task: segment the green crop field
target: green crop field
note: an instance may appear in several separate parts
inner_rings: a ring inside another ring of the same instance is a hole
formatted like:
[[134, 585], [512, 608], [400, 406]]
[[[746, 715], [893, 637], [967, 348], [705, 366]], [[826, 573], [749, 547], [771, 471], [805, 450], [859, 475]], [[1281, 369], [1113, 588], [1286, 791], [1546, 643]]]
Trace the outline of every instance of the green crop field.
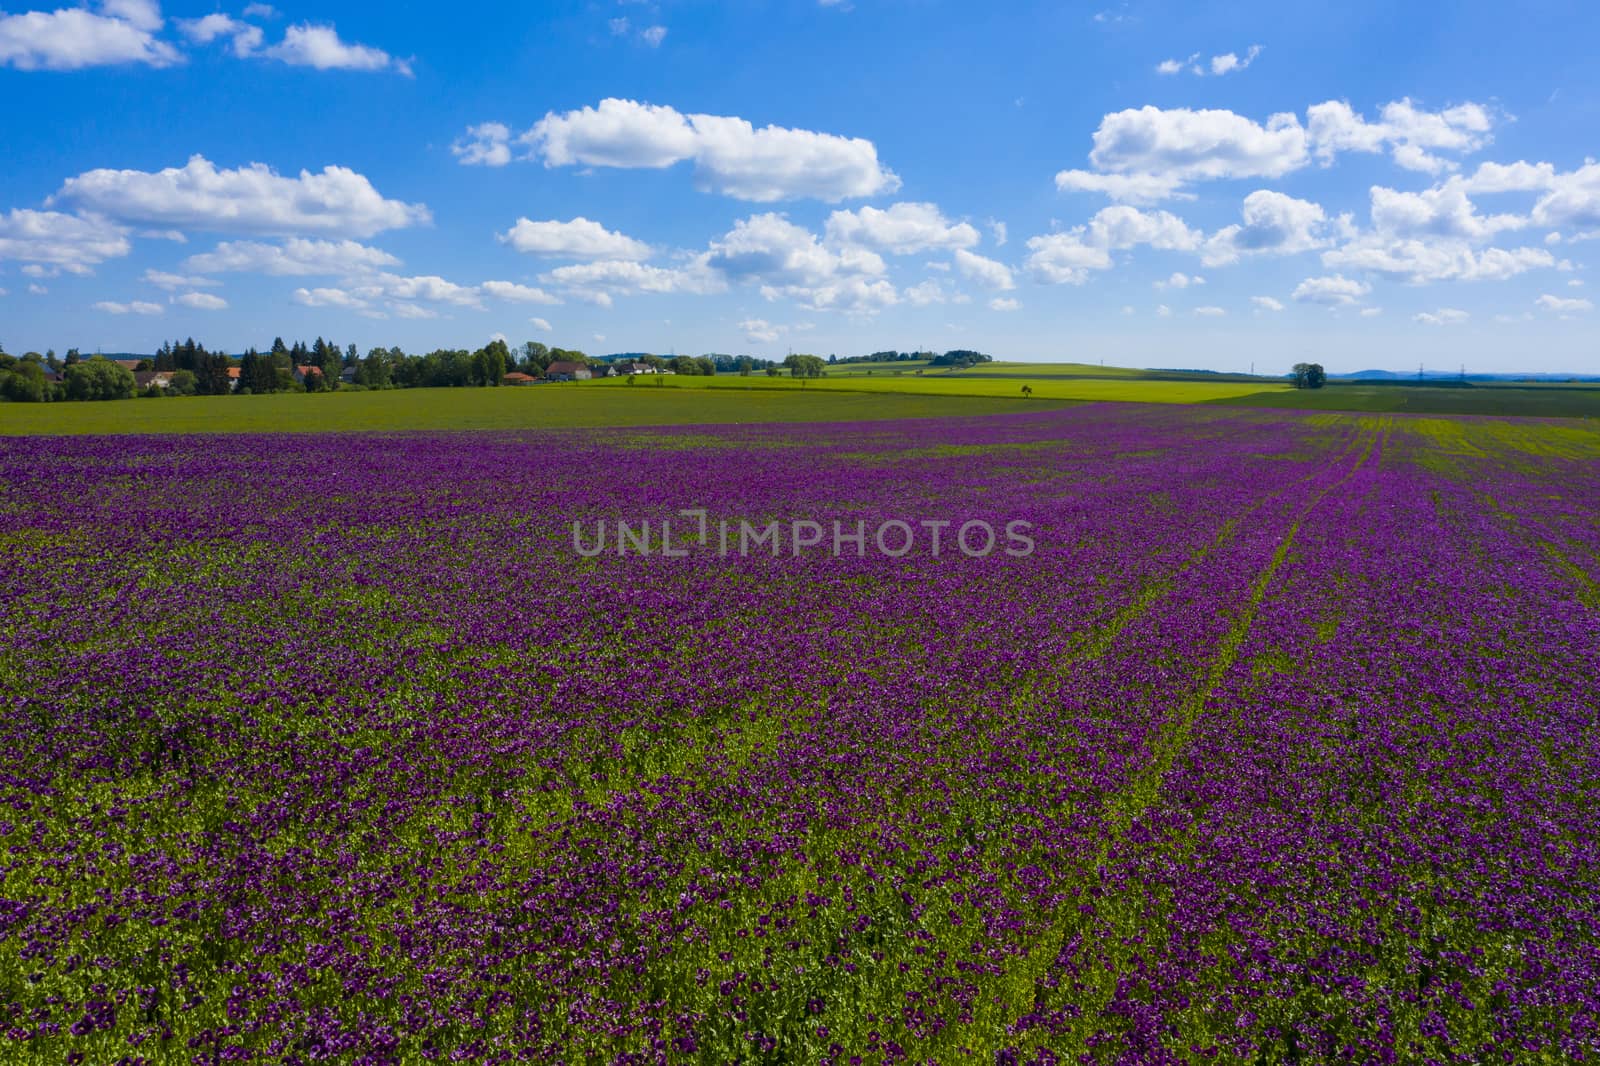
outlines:
[[0, 435], [372, 431], [547, 428], [868, 420], [986, 414], [1021, 410], [1026, 404], [1062, 406], [1064, 399], [1026, 401], [1009, 390], [991, 397], [845, 392], [780, 387], [745, 390], [662, 388], [609, 388], [577, 383], [521, 388], [479, 389], [432, 389], [156, 399], [38, 404], [0, 403]]
[[1331, 382], [1321, 390], [1281, 390], [1234, 397], [1217, 402], [1239, 405], [1361, 412], [1579, 418], [1600, 418], [1600, 388], [1582, 385], [1476, 384], [1468, 388], [1401, 385], [1367, 385]]
[[1030, 387], [1034, 402], [1046, 400], [1094, 402], [1200, 403], [1218, 401], [1268, 391], [1293, 392], [1288, 385], [1264, 385], [1258, 381], [1235, 382], [1148, 380], [1133, 378], [1042, 378], [1025, 380], [972, 375], [968, 372], [942, 373], [930, 370], [922, 375], [838, 377], [830, 373], [828, 377], [807, 380], [784, 377], [721, 375], [714, 377], [676, 376], [651, 379], [640, 377], [630, 385], [627, 379], [605, 379], [590, 383], [593, 388], [633, 391], [668, 391], [674, 389], [702, 391], [732, 390], [753, 393], [764, 391], [797, 392], [845, 392], [983, 398], [1020, 397], [1023, 385]]

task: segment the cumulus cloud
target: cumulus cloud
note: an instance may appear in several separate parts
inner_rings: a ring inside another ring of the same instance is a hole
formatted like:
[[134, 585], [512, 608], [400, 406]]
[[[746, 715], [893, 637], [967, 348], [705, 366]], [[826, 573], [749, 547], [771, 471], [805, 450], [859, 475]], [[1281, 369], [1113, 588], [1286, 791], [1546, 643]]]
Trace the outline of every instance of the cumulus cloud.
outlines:
[[1451, 308], [1442, 308], [1433, 312], [1423, 312], [1413, 315], [1413, 321], [1423, 324], [1438, 326], [1457, 324], [1465, 321], [1470, 317], [1469, 313], [1463, 310]]
[[1014, 288], [1014, 281], [1011, 269], [998, 261], [981, 256], [964, 249], [958, 249], [954, 256], [956, 266], [964, 276], [984, 287], [993, 290], [1006, 291]]
[[707, 269], [704, 256], [687, 266], [680, 268], [661, 267], [627, 260], [608, 260], [558, 267], [541, 277], [547, 282], [579, 293], [598, 294], [705, 294], [721, 291], [725, 286], [721, 279]]
[[1200, 306], [1193, 309], [1193, 314], [1200, 317], [1221, 317], [1226, 315], [1225, 309], [1217, 306]]
[[1344, 101], [1329, 101], [1307, 109], [1307, 129], [1314, 154], [1326, 165], [1341, 151], [1374, 153], [1389, 149], [1396, 165], [1433, 174], [1458, 165], [1433, 153], [1440, 151], [1468, 153], [1488, 144], [1492, 122], [1488, 109], [1472, 102], [1433, 113], [1418, 109], [1408, 98], [1383, 105], [1378, 121], [1369, 122]]
[[765, 319], [755, 318], [750, 318], [741, 321], [738, 326], [744, 333], [746, 340], [751, 343], [770, 343], [776, 341], [780, 334], [779, 329]]
[[221, 284], [213, 279], [199, 276], [188, 276], [151, 269], [147, 269], [142, 276], [141, 280], [167, 290], [188, 289], [216, 286]]
[[309, 307], [329, 307], [354, 309], [366, 307], [366, 302], [339, 288], [318, 288], [308, 289], [303, 287], [295, 290], [292, 295], [294, 302]]
[[191, 291], [180, 295], [175, 298], [175, 302], [182, 306], [199, 310], [224, 310], [229, 306], [226, 300], [214, 294]]
[[1205, 242], [1203, 259], [1209, 266], [1236, 262], [1241, 256], [1256, 254], [1295, 254], [1323, 247], [1327, 242], [1322, 233], [1328, 219], [1320, 205], [1270, 190], [1257, 190], [1245, 198], [1242, 208], [1243, 223], [1224, 227]]
[[1337, 275], [1307, 278], [1299, 284], [1292, 294], [1293, 299], [1300, 302], [1339, 306], [1355, 303], [1371, 291], [1371, 284]]
[[393, 69], [407, 77], [413, 75], [409, 61], [397, 59], [381, 49], [365, 45], [348, 43], [340, 40], [334, 26], [304, 23], [287, 28], [282, 42], [263, 50], [261, 54], [291, 65], [311, 67], [318, 70], [335, 70], [374, 71]]
[[536, 316], [530, 317], [529, 321], [534, 327], [542, 332], [551, 332], [553, 328], [550, 322], [544, 318]]
[[601, 224], [581, 216], [568, 221], [533, 221], [524, 217], [498, 239], [521, 252], [551, 257], [589, 259], [642, 260], [650, 257], [651, 251], [648, 245], [620, 233], [608, 230]]
[[1246, 69], [1258, 57], [1262, 50], [1261, 45], [1252, 45], [1242, 58], [1236, 53], [1232, 52], [1212, 56], [1208, 62], [1201, 63], [1201, 53], [1193, 53], [1184, 59], [1170, 58], [1159, 63], [1156, 68], [1157, 73], [1168, 76], [1178, 74], [1186, 69], [1195, 76], [1213, 75], [1218, 76]]
[[503, 301], [555, 306], [561, 303], [560, 298], [541, 289], [507, 281], [492, 280], [483, 282], [478, 288], [486, 295]]
[[1029, 270], [1037, 281], [1059, 284], [1083, 284], [1088, 278], [1089, 272], [1109, 269], [1112, 265], [1110, 254], [1103, 248], [1085, 244], [1080, 231], [1039, 236], [1029, 239], [1026, 245], [1030, 253], [1026, 261]]
[[1004, 297], [995, 297], [989, 301], [988, 306], [991, 310], [1003, 312], [1009, 312], [1019, 310], [1021, 306], [1020, 302], [1014, 298]]
[[233, 169], [220, 169], [198, 154], [183, 167], [155, 171], [96, 169], [67, 180], [50, 202], [64, 202], [114, 219], [152, 225], [284, 235], [300, 233], [339, 233], [361, 238], [389, 229], [428, 223], [432, 218], [425, 206], [383, 198], [366, 177], [348, 168], [328, 165], [319, 173], [302, 170], [297, 177], [283, 177], [261, 162]]
[[164, 26], [158, 4], [151, 0], [103, 0], [92, 9], [87, 7], [64, 8], [50, 12], [34, 11], [16, 14], [0, 13], [0, 65], [27, 71], [44, 70], [67, 71], [99, 66], [133, 64], [164, 68], [183, 61], [176, 48], [154, 36]]
[[[1274, 113], [1263, 124], [1229, 110], [1143, 107], [1106, 114], [1095, 132], [1089, 157], [1093, 170], [1063, 170], [1055, 176], [1058, 190], [1097, 192], [1127, 203], [1149, 203], [1184, 194], [1184, 186], [1199, 181], [1281, 177], [1308, 165], [1313, 158], [1329, 164], [1340, 151], [1390, 151], [1397, 163], [1411, 169], [1434, 171], [1455, 166], [1434, 153], [1467, 153], [1487, 144], [1492, 123], [1490, 112], [1481, 105], [1469, 103], [1430, 113], [1405, 99], [1384, 105], [1378, 120], [1369, 122], [1343, 101], [1330, 101], [1308, 108], [1306, 125], [1293, 113]], [[1228, 66], [1226, 57], [1213, 57], [1230, 70], [1242, 68], [1243, 60]]]
[[337, 241], [292, 238], [280, 244], [245, 241], [221, 242], [213, 251], [189, 256], [183, 264], [186, 269], [203, 274], [229, 272], [257, 273], [275, 276], [311, 275], [347, 275], [399, 265], [400, 261], [388, 252], [350, 240]]
[[1581, 298], [1563, 298], [1548, 294], [1543, 294], [1536, 299], [1535, 304], [1542, 309], [1551, 312], [1564, 315], [1587, 312], [1593, 310], [1594, 305], [1590, 300]]
[[1272, 312], [1280, 312], [1285, 309], [1285, 305], [1280, 301], [1272, 297], [1266, 296], [1252, 296], [1251, 301], [1254, 306], [1260, 310]]
[[900, 179], [881, 165], [870, 140], [775, 126], [757, 128], [741, 117], [681, 113], [671, 107], [609, 97], [598, 105], [560, 114], [551, 112], [518, 139], [548, 166], [580, 165], [631, 168], [660, 168], [691, 161], [700, 187], [755, 203], [807, 197], [830, 201], [894, 192]]
[[497, 122], [486, 122], [468, 128], [464, 135], [452, 144], [451, 152], [464, 165], [506, 166], [511, 160], [512, 156], [509, 143], [512, 132], [507, 125]]
[[150, 315], [158, 315], [164, 312], [163, 305], [141, 301], [124, 302], [100, 301], [93, 304], [94, 309], [110, 314], [121, 315], [129, 314]]
[[9, 260], [53, 265], [73, 273], [87, 273], [92, 266], [107, 260], [128, 255], [131, 249], [126, 230], [101, 218], [81, 216], [52, 211], [14, 209], [0, 215], [0, 261]]
[[[889, 254], [902, 255], [947, 248], [972, 248], [981, 240], [978, 230], [966, 222], [952, 223], [945, 218], [936, 205], [929, 203], [901, 202], [882, 210], [868, 206], [855, 211], [834, 211], [826, 223], [826, 239], [836, 244], [855, 244]], [[999, 232], [1003, 235], [1005, 227], [1001, 223]]]
[[1475, 251], [1466, 240], [1389, 239], [1379, 234], [1370, 234], [1322, 253], [1323, 264], [1330, 268], [1368, 271], [1415, 283], [1457, 280], [1468, 281], [1503, 280], [1534, 269], [1557, 265], [1554, 256], [1546, 249], [1526, 247], [1510, 249], [1493, 247]]
[[263, 32], [259, 27], [234, 19], [227, 15], [219, 13], [213, 13], [197, 19], [177, 20], [176, 24], [185, 37], [197, 44], [206, 45], [222, 38], [231, 39], [231, 47], [235, 55], [242, 58], [254, 54], [263, 42]]
[[1193, 276], [1180, 272], [1174, 272], [1168, 278], [1154, 282], [1154, 287], [1158, 289], [1170, 288], [1183, 289], [1193, 285], [1205, 285], [1205, 278], [1197, 275]]
[[668, 32], [667, 28], [662, 25], [653, 25], [639, 31], [639, 39], [652, 48], [659, 47], [665, 38]]
[[831, 250], [823, 246], [811, 232], [791, 222], [782, 214], [764, 213], [738, 221], [732, 230], [710, 245], [709, 266], [734, 281], [755, 280], [769, 284], [801, 286], [818, 285], [843, 275], [882, 275], [885, 269], [883, 259], [872, 251], [853, 247]]

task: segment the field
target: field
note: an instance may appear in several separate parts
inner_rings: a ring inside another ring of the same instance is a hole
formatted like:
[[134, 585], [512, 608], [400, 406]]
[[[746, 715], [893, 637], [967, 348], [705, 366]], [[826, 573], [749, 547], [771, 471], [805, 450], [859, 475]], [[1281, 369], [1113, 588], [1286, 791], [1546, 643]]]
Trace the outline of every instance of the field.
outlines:
[[[943, 420], [486, 433], [15, 437], [0, 452], [0, 801], [0, 1023], [6, 1063], [543, 1061], [552, 1063], [1571, 1062], [1600, 1056], [1600, 759], [1595, 680], [1600, 672], [1600, 435], [1593, 425], [1106, 403]], [[1034, 550], [968, 552], [956, 533], [967, 522], [1028, 522]], [[777, 550], [724, 551], [721, 529], [778, 522]], [[649, 521], [652, 551], [616, 551], [617, 524]], [[822, 546], [795, 546], [796, 521], [827, 530]], [[862, 522], [863, 550], [829, 543]]]
[[0, 435], [170, 433], [213, 433], [582, 428], [586, 427], [892, 419], [981, 414], [1022, 410], [1026, 403], [1012, 389], [995, 396], [834, 393], [815, 395], [798, 390], [680, 391], [664, 389], [615, 391], [587, 384], [490, 389], [436, 389], [145, 399], [104, 403], [0, 404]]

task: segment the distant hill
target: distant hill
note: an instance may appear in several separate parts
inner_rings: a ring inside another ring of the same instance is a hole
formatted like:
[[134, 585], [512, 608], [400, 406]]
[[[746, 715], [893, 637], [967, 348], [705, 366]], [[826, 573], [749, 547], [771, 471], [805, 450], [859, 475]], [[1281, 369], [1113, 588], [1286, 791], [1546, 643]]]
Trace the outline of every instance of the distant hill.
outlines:
[[[1533, 381], [1540, 382], [1600, 382], [1600, 375], [1585, 375], [1565, 373], [1534, 372], [1530, 373], [1467, 373], [1463, 378], [1468, 381], [1501, 382]], [[1330, 375], [1330, 378], [1341, 380], [1382, 381], [1402, 382], [1419, 380], [1419, 374], [1372, 369], [1346, 374]], [[1424, 370], [1420, 377], [1423, 382], [1451, 381], [1462, 380], [1463, 376], [1459, 372], [1431, 371]]]

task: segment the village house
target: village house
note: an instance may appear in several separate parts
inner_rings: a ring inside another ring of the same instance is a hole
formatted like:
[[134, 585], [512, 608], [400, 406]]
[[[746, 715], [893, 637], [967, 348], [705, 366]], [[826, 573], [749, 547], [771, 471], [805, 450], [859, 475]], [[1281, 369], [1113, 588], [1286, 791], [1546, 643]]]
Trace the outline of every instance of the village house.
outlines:
[[588, 365], [571, 361], [558, 361], [550, 364], [545, 370], [544, 379], [551, 382], [566, 381], [589, 380], [593, 376]]
[[172, 383], [173, 373], [166, 371], [134, 371], [133, 375], [136, 388], [142, 391], [152, 386], [164, 390], [170, 388]]
[[532, 385], [537, 383], [537, 379], [530, 375], [520, 372], [514, 371], [504, 375], [502, 379], [502, 384], [508, 386], [525, 386]]
[[628, 376], [640, 374], [651, 374], [656, 372], [654, 368], [644, 362], [628, 360], [616, 363], [613, 368], [616, 375], [621, 376]]
[[318, 366], [300, 364], [294, 367], [293, 376], [295, 381], [303, 385], [311, 378], [321, 379], [323, 371]]

